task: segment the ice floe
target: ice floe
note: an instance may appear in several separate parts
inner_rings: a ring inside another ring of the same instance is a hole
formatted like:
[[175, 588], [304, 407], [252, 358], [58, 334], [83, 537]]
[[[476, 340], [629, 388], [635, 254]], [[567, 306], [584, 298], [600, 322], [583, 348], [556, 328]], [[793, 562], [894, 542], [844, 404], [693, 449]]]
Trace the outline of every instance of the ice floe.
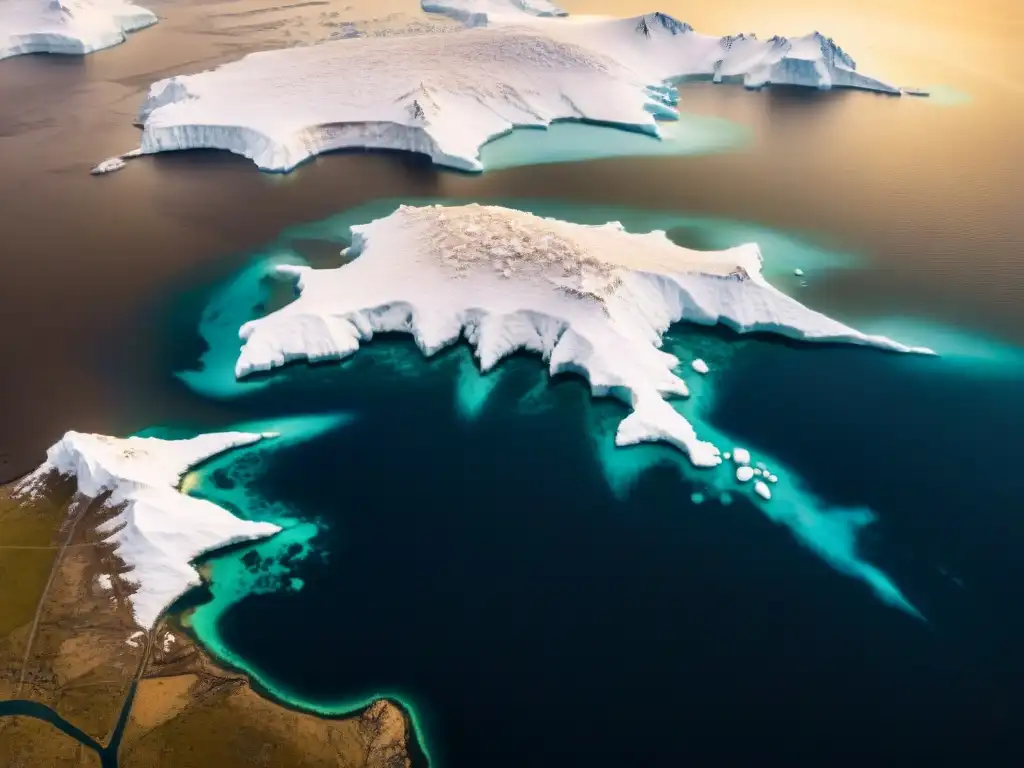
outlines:
[[[352, 228], [351, 262], [334, 270], [280, 265], [277, 273], [295, 280], [300, 297], [284, 308], [241, 326], [243, 344], [235, 369], [238, 378], [297, 360], [316, 361], [345, 358], [379, 332], [411, 332], [422, 352], [428, 356], [464, 337], [472, 347], [484, 372], [518, 349], [542, 354], [552, 375], [571, 371], [586, 377], [595, 396], [615, 396], [632, 409], [617, 429], [618, 446], [660, 440], [682, 449], [696, 467], [720, 464], [719, 448], [697, 436], [692, 426], [665, 398], [688, 395], [686, 384], [675, 372], [679, 359], [658, 349], [671, 323], [681, 320], [703, 325], [723, 324], [739, 332], [772, 332], [796, 339], [852, 343], [903, 352], [921, 352], [882, 336], [868, 336], [808, 308], [775, 289], [761, 276], [761, 253], [753, 243], [722, 251], [701, 252], [678, 247], [661, 232], [630, 234], [616, 223], [587, 227], [500, 207], [473, 204], [459, 207], [401, 207], [389, 216]], [[734, 449], [737, 463], [750, 463], [746, 450]]]
[[523, 12], [521, 22], [496, 24], [453, 32], [394, 37], [361, 37], [253, 54], [210, 71], [164, 79], [152, 85], [139, 114], [143, 153], [204, 148], [222, 149], [250, 158], [262, 170], [284, 172], [321, 153], [348, 148], [391, 149], [427, 154], [436, 164], [471, 171], [481, 171], [480, 146], [518, 127], [545, 127], [557, 120], [582, 120], [660, 135], [658, 121], [677, 118], [678, 93], [672, 82], [682, 79], [740, 80], [750, 88], [780, 82], [818, 88], [853, 87], [899, 94], [899, 89], [856, 72], [854, 62], [832, 40], [817, 33], [794, 38], [774, 37], [765, 41], [743, 35], [722, 38], [698, 34], [689, 26], [661, 13], [627, 19], [591, 18], [572, 19], [537, 18]]
[[736, 472], [735, 471], [736, 479], [740, 482], [749, 482], [754, 476], [754, 470], [748, 466], [744, 465], [737, 467]]
[[126, 40], [126, 34], [157, 23], [156, 15], [144, 8], [119, 0], [3, 0], [0, 4], [0, 59], [22, 54], [45, 53], [81, 55], [120, 44]]
[[[273, 435], [241, 432], [214, 433], [183, 440], [132, 437], [123, 439], [71, 431], [47, 451], [47, 461], [18, 485], [17, 493], [30, 493], [53, 472], [76, 477], [79, 492], [90, 499], [109, 493], [107, 503], [119, 511], [98, 530], [115, 546], [116, 553], [130, 569], [121, 579], [137, 584], [130, 599], [135, 620], [145, 630], [151, 629], [164, 609], [179, 596], [201, 581], [190, 561], [200, 555], [231, 544], [269, 536], [281, 530], [274, 524], [241, 520], [216, 504], [180, 493], [177, 487], [183, 475], [193, 466], [227, 450], [252, 443]], [[110, 578], [100, 584], [106, 589]]]

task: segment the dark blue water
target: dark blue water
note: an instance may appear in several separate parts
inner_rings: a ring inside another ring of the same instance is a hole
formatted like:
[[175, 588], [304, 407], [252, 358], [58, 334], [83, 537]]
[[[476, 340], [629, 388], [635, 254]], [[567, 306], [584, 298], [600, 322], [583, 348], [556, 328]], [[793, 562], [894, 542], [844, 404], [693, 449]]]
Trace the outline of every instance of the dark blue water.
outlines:
[[712, 423], [752, 445], [765, 446], [831, 504], [870, 506], [880, 517], [861, 538], [861, 554], [892, 577], [927, 620], [923, 621], [881, 603], [863, 583], [833, 570], [739, 494], [731, 505], [689, 503], [693, 487], [671, 469], [651, 469], [625, 500], [611, 494], [590, 433], [594, 424], [622, 412], [616, 404], [591, 401], [582, 382], [569, 377], [545, 384], [542, 365], [530, 357], [512, 359], [476, 421], [459, 418], [455, 403], [455, 374], [468, 352], [460, 348], [423, 363], [411, 342], [381, 339], [342, 366], [296, 367], [284, 381], [230, 406], [233, 411], [309, 412], [342, 406], [357, 417], [343, 428], [277, 452], [252, 481], [255, 492], [326, 524], [314, 543], [326, 556], [293, 565], [301, 590], [248, 596], [221, 615], [211, 647], [222, 646], [292, 704], [322, 709], [388, 691], [413, 704], [430, 761], [445, 768], [664, 765], [696, 760], [777, 759], [805, 766], [840, 760], [1024, 755], [1011, 735], [1024, 719], [1020, 699], [1024, 629], [1019, 615], [1024, 527], [1015, 468], [1023, 463], [1024, 408], [1019, 399], [1019, 371], [860, 350], [749, 342], [710, 333], [710, 343], [729, 343], [735, 354], [720, 376]]

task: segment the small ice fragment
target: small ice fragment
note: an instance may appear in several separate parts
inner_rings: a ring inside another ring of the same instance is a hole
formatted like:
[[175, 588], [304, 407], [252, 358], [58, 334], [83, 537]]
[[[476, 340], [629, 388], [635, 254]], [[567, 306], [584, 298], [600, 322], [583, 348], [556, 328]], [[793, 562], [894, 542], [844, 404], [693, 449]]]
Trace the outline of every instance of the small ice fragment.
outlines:
[[767, 471], [767, 467], [763, 462], [759, 461], [755, 462], [754, 461], [754, 466], [764, 471]]
[[114, 172], [120, 170], [125, 167], [126, 163], [124, 159], [118, 155], [104, 160], [95, 166], [90, 172], [93, 175], [100, 175]]
[[748, 466], [739, 466], [736, 471], [736, 479], [740, 482], [746, 482], [752, 479], [754, 475], [754, 470]]
[[771, 492], [767, 485], [762, 481], [758, 480], [754, 485], [754, 491], [760, 496], [764, 499], [767, 500], [771, 498]]
[[768, 477], [769, 482], [774, 483], [772, 484], [777, 483], [778, 479], [778, 477], [774, 474], [770, 474]]
[[730, 460], [731, 456], [731, 453], [727, 451], [722, 454], [724, 460]]
[[804, 275], [805, 274], [803, 270], [799, 268], [795, 268], [797, 269], [794, 269], [794, 275], [799, 277]]
[[692, 363], [692, 367], [695, 372], [702, 374], [707, 374], [709, 371], [709, 367], [703, 359], [697, 358]]
[[698, 492], [696, 492], [691, 495], [691, 500], [693, 504], [697, 505], [702, 504], [705, 500], [705, 494]]
[[761, 476], [763, 475], [763, 471], [759, 468], [755, 468], [754, 470], [753, 468], [753, 474], [756, 476]]
[[733, 458], [736, 464], [745, 465], [750, 464], [750, 454], [748, 450], [743, 448], [735, 447], [733, 451]]

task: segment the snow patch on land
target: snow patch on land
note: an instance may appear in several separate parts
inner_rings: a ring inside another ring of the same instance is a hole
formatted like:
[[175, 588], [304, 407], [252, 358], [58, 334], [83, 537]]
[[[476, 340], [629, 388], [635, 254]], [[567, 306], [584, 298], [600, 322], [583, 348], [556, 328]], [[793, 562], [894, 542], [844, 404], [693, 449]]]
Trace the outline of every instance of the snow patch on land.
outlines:
[[45, 53], [81, 55], [120, 44], [125, 41], [128, 33], [153, 25], [159, 20], [150, 10], [119, 0], [3, 0], [0, 4], [0, 59], [28, 53]]
[[[108, 504], [121, 510], [98, 530], [116, 547], [116, 554], [132, 569], [121, 577], [136, 582], [137, 589], [130, 599], [137, 626], [151, 630], [164, 608], [201, 580], [190, 562], [198, 556], [227, 545], [269, 536], [281, 530], [274, 524], [241, 520], [213, 503], [185, 495], [177, 490], [182, 477], [191, 467], [232, 448], [253, 443], [272, 434], [233, 432], [207, 434], [183, 441], [133, 437], [123, 439], [71, 431], [47, 451], [47, 461], [18, 485], [18, 493], [30, 492], [54, 472], [76, 476], [79, 492], [93, 499], [109, 492]], [[109, 577], [99, 584], [108, 589]]]
[[588, 227], [499, 207], [473, 205], [458, 207], [401, 207], [389, 216], [353, 228], [352, 262], [336, 269], [280, 266], [278, 273], [295, 279], [300, 297], [284, 308], [241, 326], [243, 345], [234, 371], [239, 378], [298, 360], [317, 361], [346, 358], [378, 332], [411, 332], [424, 355], [432, 354], [464, 337], [471, 344], [484, 373], [514, 351], [527, 350], [543, 355], [551, 375], [573, 371], [586, 377], [595, 396], [615, 396], [630, 406], [631, 414], [618, 425], [617, 446], [662, 440], [684, 451], [696, 467], [720, 464], [719, 448], [699, 438], [688, 420], [672, 407], [666, 398], [688, 395], [687, 385], [675, 372], [679, 359], [658, 349], [671, 323], [682, 320], [704, 325], [722, 323], [739, 332], [766, 331], [802, 340], [852, 343], [903, 352], [929, 352], [906, 347], [883, 336], [868, 336], [801, 305], [772, 287], [761, 275], [761, 254], [754, 243], [722, 251], [701, 252], [675, 246], [661, 230], [642, 235], [628, 233], [617, 223]]
[[263, 170], [285, 172], [320, 153], [348, 148], [390, 149], [424, 153], [437, 164], [469, 171], [481, 171], [480, 146], [518, 127], [545, 127], [557, 120], [584, 120], [661, 136], [657, 121], [677, 119], [678, 94], [670, 82], [681, 79], [742, 80], [749, 88], [782, 82], [819, 88], [853, 87], [899, 94], [899, 89], [856, 73], [854, 62], [830, 39], [818, 34], [761, 41], [748, 35], [722, 38], [697, 34], [688, 25], [659, 13], [630, 19], [542, 19], [522, 14], [523, 20], [449, 33], [397, 37], [360, 37], [254, 54], [207, 72], [161, 80], [152, 86], [140, 112], [143, 153], [201, 148], [223, 149], [250, 158]]

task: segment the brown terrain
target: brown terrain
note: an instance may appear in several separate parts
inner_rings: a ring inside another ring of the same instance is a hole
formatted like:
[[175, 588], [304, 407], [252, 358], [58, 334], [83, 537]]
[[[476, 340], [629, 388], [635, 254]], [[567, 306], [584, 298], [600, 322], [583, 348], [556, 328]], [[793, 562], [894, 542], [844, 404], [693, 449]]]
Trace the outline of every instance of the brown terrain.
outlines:
[[[0, 487], [0, 700], [19, 699], [43, 703], [104, 748], [109, 746], [125, 707], [130, 707], [117, 756], [119, 768], [232, 768], [236, 766], [301, 766], [343, 768], [408, 768], [409, 725], [403, 711], [383, 699], [347, 718], [325, 718], [292, 710], [267, 700], [253, 690], [246, 676], [221, 668], [189, 637], [175, 617], [164, 619], [152, 633], [142, 632], [133, 621], [130, 600], [133, 588], [124, 563], [96, 529], [118, 513], [102, 499], [89, 500], [76, 493], [72, 483], [53, 476], [31, 494], [14, 493], [15, 486]], [[6, 768], [100, 766], [99, 752], [38, 719], [10, 715], [0, 718], [0, 764]], [[128, 696], [137, 682], [134, 698]]]

